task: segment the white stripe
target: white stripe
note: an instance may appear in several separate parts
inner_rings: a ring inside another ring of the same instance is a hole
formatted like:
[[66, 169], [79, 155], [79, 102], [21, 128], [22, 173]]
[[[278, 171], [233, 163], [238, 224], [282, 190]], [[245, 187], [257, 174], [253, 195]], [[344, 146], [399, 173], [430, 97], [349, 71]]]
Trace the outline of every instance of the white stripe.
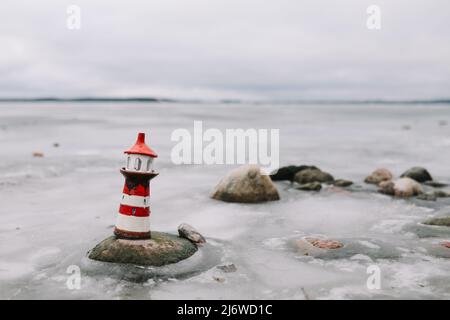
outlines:
[[138, 196], [132, 195], [122, 194], [122, 199], [121, 204], [129, 206], [138, 207], [148, 207], [150, 198], [147, 196], [148, 197]]
[[139, 232], [146, 232], [150, 231], [150, 220], [148, 216], [146, 217], [129, 216], [125, 215], [119, 213], [117, 216], [116, 225], [117, 228], [124, 231]]

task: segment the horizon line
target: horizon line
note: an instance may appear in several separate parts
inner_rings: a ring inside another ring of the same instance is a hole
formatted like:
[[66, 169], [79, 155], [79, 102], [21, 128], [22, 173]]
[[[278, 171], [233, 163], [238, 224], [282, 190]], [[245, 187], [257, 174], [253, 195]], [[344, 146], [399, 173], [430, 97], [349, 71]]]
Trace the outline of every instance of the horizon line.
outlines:
[[233, 104], [247, 103], [256, 104], [266, 104], [270, 103], [281, 104], [305, 104], [309, 103], [322, 104], [450, 104], [450, 98], [422, 99], [336, 99], [287, 99], [283, 100], [279, 99], [269, 100], [271, 99], [261, 100], [231, 99], [198, 99], [168, 98], [145, 96], [115, 97], [101, 96], [97, 97], [93, 96], [84, 96], [67, 98], [59, 97], [50, 97], [42, 97], [20, 98], [15, 97], [5, 98], [0, 98], [0, 103], [9, 102], [96, 102], [128, 102], [151, 103], [210, 103]]

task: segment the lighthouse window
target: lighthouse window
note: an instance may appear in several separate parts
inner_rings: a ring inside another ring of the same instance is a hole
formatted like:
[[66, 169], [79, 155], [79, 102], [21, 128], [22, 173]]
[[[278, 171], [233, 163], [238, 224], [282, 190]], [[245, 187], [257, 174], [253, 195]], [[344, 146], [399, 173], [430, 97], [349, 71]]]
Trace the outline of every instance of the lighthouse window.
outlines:
[[141, 169], [142, 162], [140, 158], [136, 158], [134, 166], [134, 169], [138, 171]]
[[149, 159], [147, 161], [147, 171], [150, 171], [151, 169], [151, 165], [152, 161], [153, 160]]
[[129, 169], [130, 167], [130, 161], [131, 159], [128, 155], [126, 167]]

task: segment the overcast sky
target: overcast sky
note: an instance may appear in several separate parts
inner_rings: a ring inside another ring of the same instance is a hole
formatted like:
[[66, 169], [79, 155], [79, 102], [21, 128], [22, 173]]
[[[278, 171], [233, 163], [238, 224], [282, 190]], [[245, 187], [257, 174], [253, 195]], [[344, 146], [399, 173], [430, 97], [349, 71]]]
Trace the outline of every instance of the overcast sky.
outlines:
[[[257, 0], [130, 0], [124, 1], [104, 0], [38, 0], [1, 0], [0, 5], [0, 97], [74, 96], [152, 96], [172, 98], [318, 99], [349, 99], [384, 98], [405, 99], [450, 97], [450, 0], [399, 0], [377, 1], [351, 0]], [[373, 3], [381, 8], [381, 31], [370, 30], [366, 27], [367, 7]], [[81, 30], [70, 30], [66, 27], [67, 5], [76, 4], [81, 8]]]

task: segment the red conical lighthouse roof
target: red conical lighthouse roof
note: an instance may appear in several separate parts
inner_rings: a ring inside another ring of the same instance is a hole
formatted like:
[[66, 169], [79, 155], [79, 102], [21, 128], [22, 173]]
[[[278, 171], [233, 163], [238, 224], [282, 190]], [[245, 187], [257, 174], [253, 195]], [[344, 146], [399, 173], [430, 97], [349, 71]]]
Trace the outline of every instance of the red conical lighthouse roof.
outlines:
[[145, 144], [145, 133], [139, 133], [137, 139], [136, 143], [129, 149], [125, 151], [124, 152], [124, 153], [129, 154], [140, 154], [149, 156], [155, 158], [159, 156], [149, 147]]

